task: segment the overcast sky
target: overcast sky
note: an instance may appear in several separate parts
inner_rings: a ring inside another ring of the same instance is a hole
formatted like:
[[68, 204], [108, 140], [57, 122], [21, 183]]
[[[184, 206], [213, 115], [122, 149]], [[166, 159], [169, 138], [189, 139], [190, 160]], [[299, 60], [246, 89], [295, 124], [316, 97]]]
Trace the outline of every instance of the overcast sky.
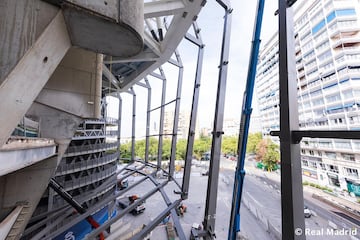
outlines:
[[[245, 88], [251, 43], [255, 18], [255, 13], [257, 5], [257, 1], [231, 1], [233, 10], [232, 17], [232, 24], [230, 48], [230, 54], [228, 72], [224, 118], [231, 118], [240, 119], [243, 93]], [[207, 127], [211, 128], [214, 117], [217, 85], [218, 78], [222, 35], [224, 10], [217, 4], [215, 0], [209, 0], [202, 10], [197, 20], [205, 47], [200, 93], [198, 119], [199, 127]], [[193, 91], [193, 87], [197, 55], [197, 47], [196, 47], [184, 39], [178, 49], [182, 59], [184, 67], [184, 74], [181, 104], [181, 111], [190, 111]], [[273, 16], [277, 8], [277, 0], [266, 0], [261, 36], [262, 43], [265, 43], [274, 34], [277, 29], [277, 17]], [[144, 88], [135, 86], [135, 90], [137, 95], [137, 118], [136, 137], [143, 137], [145, 133], [146, 99], [147, 93]], [[122, 94], [123, 101], [122, 136], [127, 137], [131, 136], [131, 121], [132, 97], [128, 94]], [[175, 99], [178, 70], [173, 66], [167, 63], [164, 67], [167, 80], [167, 87], [166, 102]], [[150, 83], [153, 89], [152, 108], [160, 106], [161, 92], [161, 81], [159, 80], [150, 78]], [[151, 114], [152, 129], [159, 118], [159, 111], [156, 111]], [[257, 112], [257, 101], [254, 96], [253, 102], [254, 110], [253, 115]], [[173, 111], [175, 104], [170, 104], [164, 109], [167, 111]], [[117, 108], [111, 110], [110, 115], [117, 116]]]

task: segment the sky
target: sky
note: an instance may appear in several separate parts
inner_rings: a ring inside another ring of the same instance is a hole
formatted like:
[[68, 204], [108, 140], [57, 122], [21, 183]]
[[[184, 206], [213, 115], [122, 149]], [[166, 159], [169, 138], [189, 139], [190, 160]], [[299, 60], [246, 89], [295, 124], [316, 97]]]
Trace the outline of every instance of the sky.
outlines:
[[[242, 1], [231, 1], [233, 10], [232, 15], [232, 22], [229, 63], [228, 68], [224, 118], [229, 118], [240, 119], [243, 94], [245, 89], [249, 58], [254, 25], [257, 1]], [[201, 30], [200, 34], [205, 45], [198, 111], [198, 127], [212, 128], [212, 124], [215, 113], [215, 103], [219, 70], [221, 43], [222, 38], [224, 10], [217, 4], [215, 0], [209, 0], [200, 13], [197, 21], [198, 25]], [[184, 39], [178, 48], [184, 67], [184, 73], [180, 111], [190, 111], [192, 98], [198, 48]], [[263, 44], [276, 32], [278, 27], [277, 18], [274, 13], [277, 9], [277, 0], [269, 0], [265, 2], [265, 7], [262, 27], [261, 32], [261, 39]], [[135, 86], [134, 89], [137, 95], [136, 114], [136, 137], [139, 138], [145, 136], [145, 124], [147, 92], [145, 88]], [[122, 94], [123, 103], [122, 132], [122, 137], [127, 138], [131, 136], [132, 96], [129, 94]], [[178, 69], [170, 64], [166, 64], [163, 66], [167, 80], [167, 84], [166, 103], [176, 98]], [[160, 106], [161, 94], [160, 90], [163, 83], [160, 80], [150, 77], [149, 80], [152, 87], [152, 92], [151, 109]], [[158, 110], [151, 113], [151, 127], [153, 129], [158, 122], [160, 111]], [[111, 105], [114, 104], [109, 112], [110, 116], [117, 117], [117, 100], [111, 102]], [[253, 114], [257, 114], [257, 104], [256, 95], [254, 95], [253, 102]], [[165, 111], [173, 111], [176, 104], [170, 104], [166, 106]]]

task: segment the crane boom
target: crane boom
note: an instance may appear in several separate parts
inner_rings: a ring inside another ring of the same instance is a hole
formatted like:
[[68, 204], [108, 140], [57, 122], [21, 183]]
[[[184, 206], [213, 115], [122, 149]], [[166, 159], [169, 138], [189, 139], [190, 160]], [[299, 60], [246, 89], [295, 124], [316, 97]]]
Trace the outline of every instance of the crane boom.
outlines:
[[238, 154], [237, 165], [235, 173], [233, 194], [231, 214], [228, 237], [229, 240], [235, 240], [237, 234], [240, 230], [240, 206], [242, 194], [243, 185], [245, 176], [244, 163], [245, 165], [246, 148], [248, 137], [249, 128], [250, 122], [250, 118], [252, 110], [252, 102], [254, 86], [255, 84], [256, 70], [258, 58], [260, 42], [260, 37], [263, 14], [265, 0], [258, 0], [257, 10], [252, 43], [251, 52], [248, 69], [246, 88], [244, 93], [242, 110], [240, 122], [240, 128], [238, 142]]

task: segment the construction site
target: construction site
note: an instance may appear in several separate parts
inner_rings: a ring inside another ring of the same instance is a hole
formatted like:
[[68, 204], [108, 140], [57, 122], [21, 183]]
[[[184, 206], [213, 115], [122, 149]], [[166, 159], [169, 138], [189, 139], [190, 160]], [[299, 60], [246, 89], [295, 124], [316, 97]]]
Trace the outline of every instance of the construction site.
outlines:
[[[311, 131], [299, 129], [293, 24], [293, 10], [296, 0], [279, 0], [274, 16], [278, 21], [279, 60], [280, 130], [269, 133], [280, 138], [281, 170], [278, 177], [263, 179], [251, 160], [246, 159], [246, 146], [248, 138], [265, 0], [259, 0], [254, 10], [254, 19], [250, 19], [253, 37], [243, 41], [251, 43], [250, 55], [239, 53], [248, 63], [247, 78], [239, 80], [244, 87], [243, 98], [237, 105], [241, 112], [236, 157], [230, 160], [224, 157], [221, 150], [227, 89], [230, 48], [231, 33], [238, 30], [232, 23], [234, 10], [230, 0], [149, 0], [113, 0], [99, 1], [77, 0], [0, 0], [0, 239], [53, 239], [58, 240], [99, 239], [232, 239], [306, 239], [306, 228], [304, 216], [304, 199], [300, 153], [300, 143], [303, 137], [320, 138], [360, 139], [359, 131]], [[199, 25], [201, 13], [210, 3], [220, 17], [221, 31], [214, 33], [219, 40], [217, 66], [214, 72], [217, 77], [216, 94], [210, 97], [214, 102], [206, 116], [212, 124], [211, 135], [211, 147], [201, 161], [194, 160], [194, 144], [199, 113], [201, 94], [203, 68], [206, 61], [203, 51], [211, 51], [205, 47], [212, 39], [203, 38], [201, 29], [208, 27]], [[268, 181], [268, 186], [280, 186], [274, 200], [279, 217], [275, 222], [259, 213], [249, 216], [265, 202], [251, 195], [249, 190], [243, 191], [245, 175], [245, 164], [249, 164], [249, 181]], [[178, 161], [176, 153], [180, 134], [179, 125], [185, 125], [186, 151], [184, 161]], [[184, 75], [185, 62], [179, 47], [184, 42], [193, 48], [183, 53], [192, 58], [192, 76]], [[145, 143], [143, 157], [134, 154], [139, 131]], [[182, 102], [190, 102], [189, 119], [184, 120], [180, 113]], [[170, 139], [170, 154], [165, 162], [163, 158], [164, 139]], [[150, 154], [150, 139], [157, 139], [157, 154]], [[131, 143], [127, 158], [120, 148], [124, 142]], [[184, 87], [184, 81], [191, 81], [191, 87]], [[146, 123], [139, 129], [139, 121]], [[243, 203], [247, 209], [239, 211]], [[140, 107], [143, 114], [138, 114]]]

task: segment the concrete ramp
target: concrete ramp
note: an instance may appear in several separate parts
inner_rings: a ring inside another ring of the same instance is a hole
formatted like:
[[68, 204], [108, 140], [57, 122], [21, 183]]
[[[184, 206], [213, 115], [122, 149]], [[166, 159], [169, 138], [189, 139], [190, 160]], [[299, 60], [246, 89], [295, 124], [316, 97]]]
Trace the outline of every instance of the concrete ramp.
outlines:
[[29, 138], [11, 137], [0, 149], [0, 162], [1, 166], [0, 171], [0, 177], [7, 174], [18, 170], [36, 163], [55, 155], [56, 153], [56, 145], [54, 141], [50, 139], [36, 138]]

